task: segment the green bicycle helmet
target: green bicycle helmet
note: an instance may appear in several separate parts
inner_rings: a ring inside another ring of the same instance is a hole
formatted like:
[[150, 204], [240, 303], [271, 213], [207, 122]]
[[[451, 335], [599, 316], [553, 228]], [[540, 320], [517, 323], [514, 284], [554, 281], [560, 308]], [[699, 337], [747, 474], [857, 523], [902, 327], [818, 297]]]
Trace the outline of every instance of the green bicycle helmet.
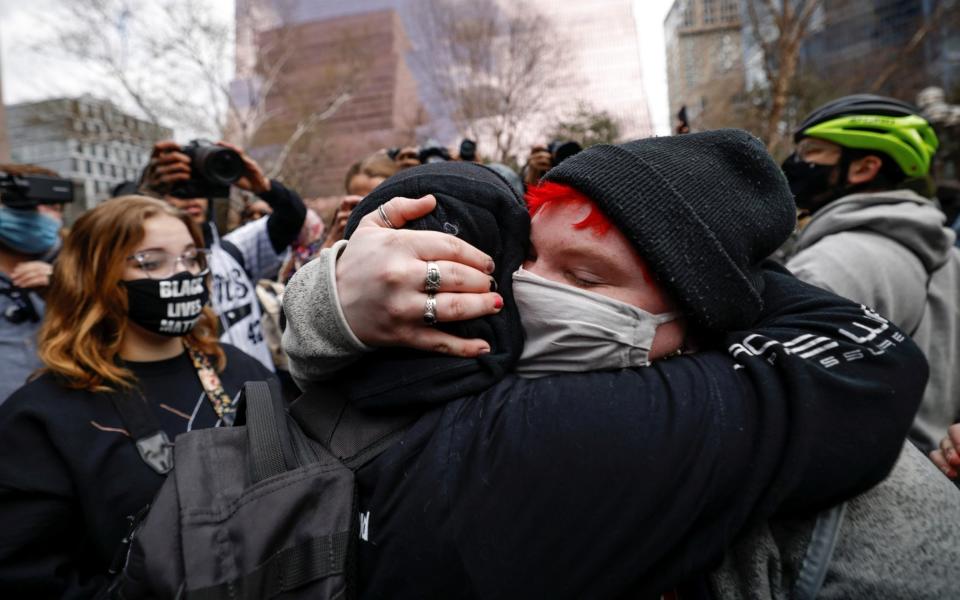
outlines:
[[932, 127], [920, 114], [920, 110], [908, 103], [891, 98], [868, 94], [857, 94], [839, 98], [820, 107], [808, 116], [800, 126], [794, 136], [796, 143], [805, 137], [814, 137], [826, 140], [847, 148], [882, 152], [891, 158], [909, 178], [926, 176], [939, 143]]

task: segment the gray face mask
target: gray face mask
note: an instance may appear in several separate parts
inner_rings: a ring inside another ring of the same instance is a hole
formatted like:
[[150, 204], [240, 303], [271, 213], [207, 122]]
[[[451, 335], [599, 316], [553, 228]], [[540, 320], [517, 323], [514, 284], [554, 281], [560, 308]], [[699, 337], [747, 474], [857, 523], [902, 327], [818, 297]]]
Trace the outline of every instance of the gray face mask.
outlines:
[[532, 378], [563, 372], [578, 372], [616, 369], [649, 365], [649, 353], [658, 326], [676, 319], [680, 314], [672, 312], [655, 315], [636, 307], [604, 296], [542, 278], [520, 268], [513, 276], [513, 293], [526, 336], [523, 352], [515, 371], [521, 376]]

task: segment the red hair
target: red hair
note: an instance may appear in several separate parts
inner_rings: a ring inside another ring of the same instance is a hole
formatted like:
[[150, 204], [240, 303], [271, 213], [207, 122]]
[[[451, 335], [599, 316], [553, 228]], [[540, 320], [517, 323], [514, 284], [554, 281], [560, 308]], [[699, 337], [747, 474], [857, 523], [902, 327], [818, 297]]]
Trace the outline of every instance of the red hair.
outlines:
[[566, 185], [548, 181], [529, 188], [525, 197], [529, 213], [531, 218], [549, 202], [560, 202], [574, 204], [580, 206], [588, 206], [590, 210], [586, 217], [572, 226], [577, 229], [590, 229], [598, 236], [604, 236], [613, 225], [592, 200], [580, 192]]
[[[614, 225], [589, 197], [569, 186], [548, 181], [529, 188], [525, 196], [529, 213], [532, 218], [549, 202], [560, 202], [589, 207], [589, 212], [585, 218], [572, 225], [577, 229], [591, 229], [596, 235], [601, 237], [607, 234]], [[652, 284], [653, 280], [646, 262], [640, 255], [641, 275], [648, 284]]]

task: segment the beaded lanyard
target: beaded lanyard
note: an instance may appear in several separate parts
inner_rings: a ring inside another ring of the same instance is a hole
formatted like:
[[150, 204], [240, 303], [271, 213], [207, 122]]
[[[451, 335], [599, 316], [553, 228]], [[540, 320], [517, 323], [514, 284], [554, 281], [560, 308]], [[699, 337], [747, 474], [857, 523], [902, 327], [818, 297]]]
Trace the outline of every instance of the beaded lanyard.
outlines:
[[235, 417], [235, 409], [231, 398], [225, 391], [219, 377], [210, 362], [207, 356], [184, 341], [184, 345], [188, 352], [199, 377], [202, 386], [216, 413], [225, 425], [232, 425]]

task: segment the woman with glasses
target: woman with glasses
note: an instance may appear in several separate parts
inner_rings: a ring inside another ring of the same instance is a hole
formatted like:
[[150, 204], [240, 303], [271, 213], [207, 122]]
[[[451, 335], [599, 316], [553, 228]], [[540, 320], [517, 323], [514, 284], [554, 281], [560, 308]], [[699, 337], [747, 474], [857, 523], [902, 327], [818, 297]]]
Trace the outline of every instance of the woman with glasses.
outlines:
[[235, 403], [244, 381], [272, 379], [272, 374], [256, 360], [218, 340], [217, 321], [208, 304], [208, 250], [202, 248], [202, 235], [187, 215], [158, 200], [129, 196], [107, 201], [79, 218], [65, 243], [54, 271], [38, 348], [44, 366], [36, 378], [12, 394], [0, 411], [0, 597], [90, 597], [101, 587], [114, 560], [123, 560], [121, 545], [131, 517], [148, 505], [173, 465], [172, 440], [181, 432], [233, 423]]

